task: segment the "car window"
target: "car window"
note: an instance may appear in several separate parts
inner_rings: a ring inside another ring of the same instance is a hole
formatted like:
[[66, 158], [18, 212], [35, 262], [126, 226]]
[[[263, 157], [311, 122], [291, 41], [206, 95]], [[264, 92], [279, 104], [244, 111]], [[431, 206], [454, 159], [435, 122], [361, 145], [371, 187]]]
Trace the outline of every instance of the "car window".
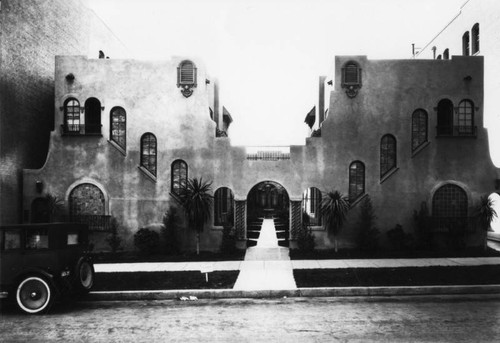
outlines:
[[41, 229], [37, 230], [27, 230], [26, 235], [26, 249], [41, 249], [48, 248], [48, 233], [47, 229]]
[[67, 238], [67, 245], [78, 245], [79, 241], [78, 240], [78, 233], [68, 233]]
[[20, 249], [21, 247], [21, 236], [19, 231], [17, 230], [6, 230], [4, 233], [4, 244], [5, 242], [4, 249], [7, 250]]

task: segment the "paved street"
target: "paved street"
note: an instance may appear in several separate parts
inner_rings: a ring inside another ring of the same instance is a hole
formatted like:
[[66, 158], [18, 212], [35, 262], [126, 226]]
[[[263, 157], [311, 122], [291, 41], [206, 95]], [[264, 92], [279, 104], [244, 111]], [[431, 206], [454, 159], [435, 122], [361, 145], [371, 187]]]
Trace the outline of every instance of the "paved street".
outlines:
[[202, 300], [189, 302], [173, 301], [88, 302], [78, 303], [73, 307], [57, 307], [51, 314], [43, 316], [26, 316], [9, 307], [3, 308], [0, 325], [0, 341], [5, 342], [161, 342], [256, 342], [372, 341], [475, 342], [498, 341], [500, 334], [500, 296], [435, 297], [352, 298], [303, 298], [266, 300], [246, 299], [224, 300]]

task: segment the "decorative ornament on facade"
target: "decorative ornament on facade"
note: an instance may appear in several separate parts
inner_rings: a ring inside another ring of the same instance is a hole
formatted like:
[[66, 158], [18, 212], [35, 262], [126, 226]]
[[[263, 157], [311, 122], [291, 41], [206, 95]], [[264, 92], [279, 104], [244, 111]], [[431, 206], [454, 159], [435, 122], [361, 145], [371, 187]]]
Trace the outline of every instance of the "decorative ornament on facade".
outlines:
[[181, 88], [181, 92], [184, 97], [189, 98], [193, 93], [194, 89], [197, 85], [197, 69], [194, 64], [194, 63], [188, 60], [183, 60], [179, 65], [177, 69], [177, 87]]
[[239, 240], [246, 240], [246, 200], [235, 200], [235, 224], [234, 222], [235, 228], [236, 238]]
[[355, 98], [353, 97], [357, 96], [360, 86], [356, 86], [350, 85], [352, 86], [345, 86], [346, 90], [346, 93], [349, 98]]
[[291, 216], [290, 235], [292, 240], [296, 240], [298, 236], [298, 234], [302, 227], [302, 201], [300, 200], [298, 201], [292, 200], [290, 201], [291, 209]]

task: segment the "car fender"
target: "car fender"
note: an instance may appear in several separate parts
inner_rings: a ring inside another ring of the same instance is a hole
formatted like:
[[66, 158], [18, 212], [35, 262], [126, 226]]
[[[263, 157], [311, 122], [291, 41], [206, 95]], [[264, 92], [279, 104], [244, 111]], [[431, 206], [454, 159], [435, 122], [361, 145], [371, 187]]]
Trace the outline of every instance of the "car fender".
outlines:
[[61, 294], [61, 290], [57, 283], [53, 274], [41, 268], [32, 267], [24, 270], [15, 278], [15, 283], [13, 287], [15, 290], [21, 281], [25, 278], [29, 276], [39, 276], [44, 278], [48, 282], [54, 293], [58, 298]]

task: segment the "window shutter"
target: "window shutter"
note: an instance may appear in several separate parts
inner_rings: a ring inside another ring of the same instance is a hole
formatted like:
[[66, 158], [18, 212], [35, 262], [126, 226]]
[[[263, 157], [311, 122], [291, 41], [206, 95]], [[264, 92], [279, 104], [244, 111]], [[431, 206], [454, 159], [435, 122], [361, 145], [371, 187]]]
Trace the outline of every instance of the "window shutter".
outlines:
[[359, 82], [358, 71], [358, 67], [354, 64], [347, 64], [344, 70], [344, 83], [347, 84], [358, 84]]

